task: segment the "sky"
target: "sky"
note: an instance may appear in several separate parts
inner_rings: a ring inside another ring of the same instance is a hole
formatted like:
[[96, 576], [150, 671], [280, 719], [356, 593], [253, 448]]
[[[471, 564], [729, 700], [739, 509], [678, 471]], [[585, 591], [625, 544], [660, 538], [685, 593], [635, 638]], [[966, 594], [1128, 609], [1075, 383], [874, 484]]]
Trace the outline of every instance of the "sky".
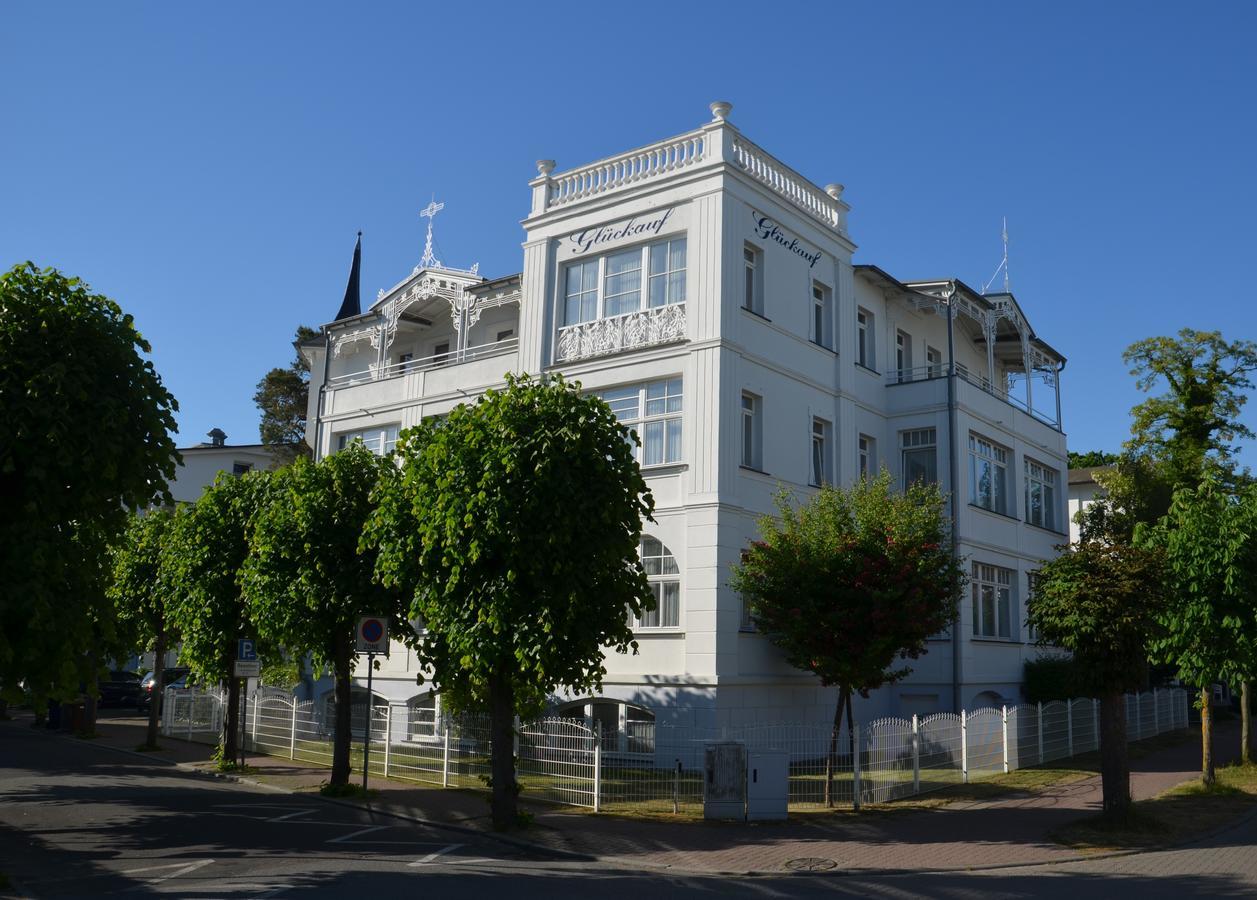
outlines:
[[[257, 441], [256, 383], [269, 368], [290, 363], [294, 327], [331, 320], [343, 295], [356, 232], [363, 230], [363, 304], [410, 273], [422, 253], [424, 228], [418, 213], [433, 197], [446, 204], [435, 223], [441, 260], [493, 277], [518, 272], [535, 159], [554, 158], [559, 171], [696, 128], [710, 119], [709, 101], [732, 101], [731, 121], [747, 136], [818, 184], [843, 182], [858, 263], [874, 263], [902, 280], [955, 277], [980, 288], [1001, 262], [1001, 219], [1009, 221], [1011, 286], [1036, 333], [1069, 359], [1062, 381], [1064, 422], [1071, 450], [1117, 450], [1129, 434], [1129, 408], [1142, 398], [1120, 355], [1131, 342], [1189, 326], [1247, 340], [1257, 331], [1257, 307], [1248, 296], [1257, 210], [1257, 3], [802, 3], [572, 4], [221, 2], [203, 4], [7, 2], [0, 84], [0, 268], [28, 259], [79, 276], [133, 314], [165, 383], [180, 401], [178, 445], [193, 445], [218, 426], [237, 444]], [[1257, 428], [1257, 403], [1244, 419]]]

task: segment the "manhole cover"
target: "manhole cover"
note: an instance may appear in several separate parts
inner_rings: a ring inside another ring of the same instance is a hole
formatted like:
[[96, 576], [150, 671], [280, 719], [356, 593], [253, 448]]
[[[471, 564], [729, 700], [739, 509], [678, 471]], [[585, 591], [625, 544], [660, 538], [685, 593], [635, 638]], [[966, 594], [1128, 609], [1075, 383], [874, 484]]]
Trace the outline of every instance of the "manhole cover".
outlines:
[[836, 868], [837, 864], [834, 860], [826, 858], [816, 857], [804, 857], [788, 860], [785, 864], [785, 868], [796, 871], [824, 871]]

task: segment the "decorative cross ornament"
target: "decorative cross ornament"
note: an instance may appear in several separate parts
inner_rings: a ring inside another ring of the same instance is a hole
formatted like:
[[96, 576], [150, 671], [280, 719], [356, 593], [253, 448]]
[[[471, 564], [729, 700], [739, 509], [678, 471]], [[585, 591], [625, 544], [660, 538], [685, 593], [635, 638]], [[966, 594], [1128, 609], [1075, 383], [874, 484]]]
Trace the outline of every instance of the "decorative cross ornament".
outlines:
[[442, 263], [435, 256], [433, 252], [433, 220], [436, 214], [444, 207], [444, 203], [438, 203], [433, 199], [426, 208], [420, 211], [420, 216], [428, 218], [426, 242], [423, 255], [420, 261], [420, 268], [442, 267]]

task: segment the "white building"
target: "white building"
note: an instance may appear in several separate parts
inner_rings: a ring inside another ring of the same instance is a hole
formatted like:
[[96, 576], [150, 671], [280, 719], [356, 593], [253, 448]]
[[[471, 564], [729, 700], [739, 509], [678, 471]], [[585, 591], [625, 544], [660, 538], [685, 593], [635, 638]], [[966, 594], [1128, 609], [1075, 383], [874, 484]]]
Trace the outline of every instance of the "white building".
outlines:
[[1075, 518], [1080, 512], [1097, 500], [1107, 495], [1107, 491], [1096, 481], [1095, 474], [1109, 470], [1110, 466], [1097, 466], [1072, 469], [1068, 469], [1068, 522], [1070, 543], [1077, 543], [1080, 538], [1080, 527]]
[[220, 473], [240, 475], [253, 470], [265, 470], [274, 468], [280, 464], [273, 448], [265, 444], [231, 445], [226, 443], [227, 435], [220, 429], [214, 428], [207, 435], [211, 441], [177, 449], [182, 458], [174, 479], [168, 486], [176, 503], [192, 503], [199, 499], [206, 488], [213, 484]]
[[[1018, 698], [1023, 661], [1034, 654], [1023, 620], [1028, 575], [1066, 539], [1065, 454], [1057, 379], [1065, 359], [1036, 336], [1012, 294], [982, 295], [955, 279], [900, 281], [875, 266], [855, 264], [841, 184], [819, 188], [744, 136], [727, 119], [729, 104], [712, 104], [713, 120], [689, 133], [558, 174], [552, 161], [539, 161], [525, 229], [523, 273], [493, 280], [440, 264], [430, 256], [361, 314], [325, 326], [326, 346], [305, 346], [313, 374], [309, 440], [321, 456], [357, 437], [386, 452], [402, 430], [503, 382], [504, 372], [560, 372], [603, 396], [642, 439], [641, 463], [658, 508], [642, 549], [660, 607], [635, 627], [639, 656], [609, 655], [603, 696], [565, 699], [621, 733], [650, 718], [705, 726], [832, 719], [834, 694], [783, 663], [777, 650], [751, 628], [727, 578], [780, 484], [805, 497], [821, 481], [847, 483], [884, 465], [898, 478], [936, 478], [960, 499], [953, 511], [958, 547], [974, 580], [960, 613], [958, 640], [934, 640], [908, 680], [857, 703], [861, 718], [979, 706]], [[383, 699], [412, 701], [417, 722], [431, 717], [435, 702], [414, 685], [414, 658], [400, 646], [374, 682]]]

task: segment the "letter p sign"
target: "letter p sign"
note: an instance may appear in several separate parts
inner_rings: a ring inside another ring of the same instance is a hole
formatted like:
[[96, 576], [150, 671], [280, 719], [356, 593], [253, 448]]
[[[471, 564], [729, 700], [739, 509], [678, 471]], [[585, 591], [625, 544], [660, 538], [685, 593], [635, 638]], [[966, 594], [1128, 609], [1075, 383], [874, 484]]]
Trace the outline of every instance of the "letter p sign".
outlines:
[[249, 662], [256, 661], [257, 657], [255, 645], [255, 641], [251, 639], [238, 639], [238, 649], [237, 660]]

